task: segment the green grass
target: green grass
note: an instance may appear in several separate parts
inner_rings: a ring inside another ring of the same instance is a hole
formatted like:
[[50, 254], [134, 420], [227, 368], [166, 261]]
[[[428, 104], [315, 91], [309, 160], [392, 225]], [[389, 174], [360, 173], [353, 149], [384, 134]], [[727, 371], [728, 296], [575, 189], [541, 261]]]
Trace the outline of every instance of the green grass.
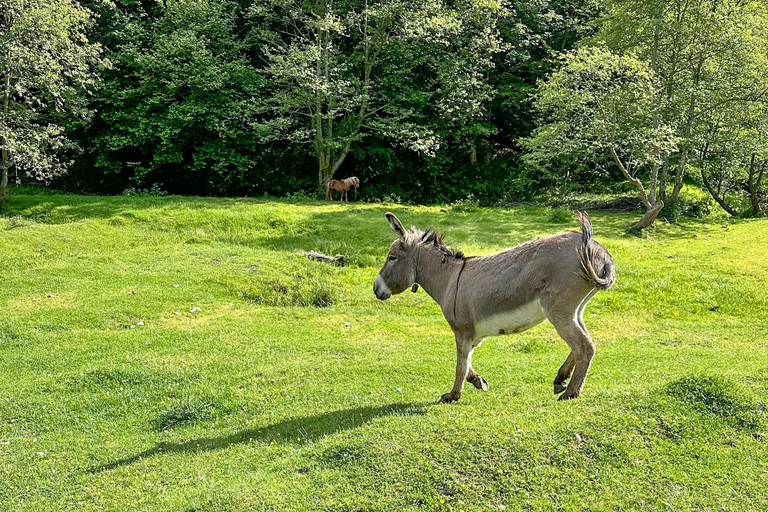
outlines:
[[[551, 383], [568, 350], [548, 323], [514, 336], [490, 338], [475, 352], [475, 367], [492, 385], [488, 394], [469, 388], [457, 405], [435, 404], [452, 383], [455, 357], [453, 337], [438, 308], [423, 291], [378, 302], [371, 286], [393, 237], [382, 214], [391, 209], [408, 225], [439, 227], [449, 244], [470, 254], [488, 254], [538, 236], [577, 226], [542, 208], [456, 208], [168, 197], [91, 197], [57, 194], [29, 194], [17, 190], [0, 221], [0, 510], [145, 510], [149, 511], [372, 510], [662, 510], [762, 511], [768, 509], [768, 321], [768, 220], [662, 222], [643, 240], [623, 234], [637, 215], [592, 213], [596, 237], [612, 252], [618, 268], [617, 284], [591, 301], [584, 317], [599, 347], [581, 399], [556, 403]], [[296, 252], [313, 250], [349, 256], [345, 268], [308, 261]]]

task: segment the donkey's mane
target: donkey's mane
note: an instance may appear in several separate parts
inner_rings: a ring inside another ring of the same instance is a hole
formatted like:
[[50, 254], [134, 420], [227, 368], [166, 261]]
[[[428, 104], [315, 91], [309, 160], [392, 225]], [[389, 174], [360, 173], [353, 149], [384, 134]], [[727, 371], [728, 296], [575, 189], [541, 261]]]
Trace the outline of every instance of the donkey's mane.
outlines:
[[432, 228], [429, 228], [423, 232], [416, 230], [415, 231], [420, 237], [422, 243], [431, 244], [442, 252], [445, 256], [457, 259], [462, 259], [465, 257], [463, 252], [451, 249], [443, 242], [443, 236]]

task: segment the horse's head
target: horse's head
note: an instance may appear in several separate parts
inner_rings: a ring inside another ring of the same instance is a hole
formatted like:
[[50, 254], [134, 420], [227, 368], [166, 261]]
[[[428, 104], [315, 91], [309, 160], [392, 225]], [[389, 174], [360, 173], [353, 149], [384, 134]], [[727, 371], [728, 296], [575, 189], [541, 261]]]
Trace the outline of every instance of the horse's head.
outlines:
[[394, 214], [387, 212], [386, 216], [391, 228], [399, 238], [393, 242], [388, 253], [386, 262], [378, 274], [373, 287], [376, 297], [382, 300], [386, 300], [393, 294], [401, 293], [413, 285], [413, 291], [417, 290], [415, 257], [417, 251], [416, 246], [420, 240], [417, 233], [406, 230], [401, 222]]

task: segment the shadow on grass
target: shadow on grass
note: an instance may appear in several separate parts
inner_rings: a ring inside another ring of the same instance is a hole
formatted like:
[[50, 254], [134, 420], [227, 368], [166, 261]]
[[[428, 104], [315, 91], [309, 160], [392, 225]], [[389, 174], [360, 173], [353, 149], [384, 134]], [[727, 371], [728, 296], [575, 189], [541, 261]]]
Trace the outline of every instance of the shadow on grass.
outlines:
[[96, 473], [131, 464], [154, 455], [180, 453], [193, 453], [223, 449], [239, 444], [246, 444], [256, 441], [286, 444], [301, 438], [302, 441], [312, 441], [339, 432], [359, 427], [377, 418], [389, 416], [424, 415], [427, 411], [426, 404], [394, 403], [389, 405], [360, 407], [324, 413], [306, 417], [289, 419], [264, 427], [248, 429], [222, 436], [191, 439], [180, 443], [160, 443], [140, 453], [117, 460], [110, 463], [91, 467], [87, 472]]
[[239, 205], [259, 204], [270, 201], [266, 199], [242, 198], [211, 198], [195, 196], [155, 196], [145, 195], [123, 196], [87, 196], [68, 194], [15, 195], [12, 192], [9, 202], [0, 207], [0, 216], [10, 217], [19, 216], [25, 219], [45, 224], [63, 224], [84, 220], [109, 219], [123, 215], [131, 216], [133, 212], [151, 209], [197, 209], [220, 210]]

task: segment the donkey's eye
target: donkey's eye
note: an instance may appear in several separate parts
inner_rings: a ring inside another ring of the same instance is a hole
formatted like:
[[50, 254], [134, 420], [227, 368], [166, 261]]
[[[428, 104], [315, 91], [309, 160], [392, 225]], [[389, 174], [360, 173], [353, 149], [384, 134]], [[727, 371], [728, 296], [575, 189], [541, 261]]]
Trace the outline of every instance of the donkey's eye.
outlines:
[[388, 259], [390, 261], [396, 261], [397, 259], [397, 257], [393, 256], [389, 256]]

